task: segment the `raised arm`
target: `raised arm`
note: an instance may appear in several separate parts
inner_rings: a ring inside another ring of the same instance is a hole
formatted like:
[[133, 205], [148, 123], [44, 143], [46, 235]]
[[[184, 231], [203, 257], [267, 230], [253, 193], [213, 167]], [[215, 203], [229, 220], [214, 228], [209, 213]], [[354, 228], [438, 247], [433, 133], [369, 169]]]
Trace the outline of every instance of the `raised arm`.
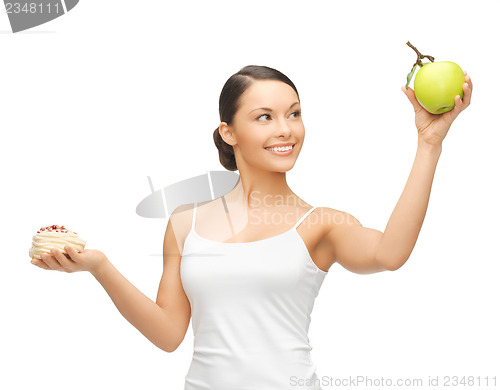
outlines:
[[[356, 218], [347, 213], [338, 211], [334, 218], [336, 222], [331, 224], [330, 232], [326, 237], [332, 249], [332, 255], [339, 264], [350, 271], [362, 274], [398, 269], [407, 261], [416, 243], [427, 209], [435, 169], [441, 152], [441, 148], [433, 148], [422, 145], [417, 150], [416, 157], [406, 185], [383, 233], [374, 229], [363, 227]], [[335, 212], [328, 209], [331, 214]]]
[[369, 274], [388, 270], [387, 265], [381, 263], [376, 257], [376, 250], [382, 238], [383, 233], [377, 230], [365, 227], [353, 216], [345, 212], [328, 208], [322, 208], [321, 218], [325, 221], [328, 227], [327, 232], [323, 238], [321, 245], [325, 250], [332, 262], [336, 262], [349, 271], [360, 274]]
[[390, 217], [381, 240], [377, 248], [376, 257], [385, 264], [388, 269], [395, 270], [401, 267], [408, 259], [415, 245], [424, 220], [429, 201], [432, 183], [435, 171], [441, 151], [441, 147], [432, 147], [424, 145], [418, 147], [412, 169], [402, 194]]
[[328, 223], [329, 229], [323, 240], [323, 245], [327, 250], [331, 259], [351, 271], [362, 274], [378, 272], [386, 270], [397, 270], [407, 261], [416, 243], [427, 210], [434, 174], [442, 149], [442, 143], [448, 132], [452, 123], [462, 111], [470, 105], [473, 86], [471, 79], [465, 72], [465, 82], [462, 87], [464, 92], [462, 101], [459, 95], [455, 96], [455, 108], [443, 114], [436, 115], [428, 113], [418, 102], [412, 89], [401, 88], [412, 104], [415, 114], [415, 122], [418, 134], [418, 145], [415, 159], [408, 180], [400, 198], [396, 205], [383, 233], [377, 230], [363, 227], [356, 218], [347, 213], [326, 208], [322, 211], [335, 222]]

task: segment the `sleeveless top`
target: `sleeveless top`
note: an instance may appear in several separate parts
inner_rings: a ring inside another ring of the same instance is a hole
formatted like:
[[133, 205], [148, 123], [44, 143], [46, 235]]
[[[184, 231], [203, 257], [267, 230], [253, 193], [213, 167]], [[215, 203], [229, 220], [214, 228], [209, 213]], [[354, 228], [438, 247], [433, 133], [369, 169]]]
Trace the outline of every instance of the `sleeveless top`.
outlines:
[[298, 221], [293, 228], [279, 235], [257, 241], [236, 243], [225, 243], [204, 238], [195, 233], [196, 208], [195, 204], [191, 229], [185, 241], [180, 268], [182, 285], [191, 305], [192, 325], [194, 337], [193, 357], [185, 381], [184, 390], [275, 390], [294, 389], [321, 390], [315, 364], [311, 361], [308, 333], [314, 301], [328, 272], [319, 269], [310, 256], [307, 248], [296, 228], [316, 207], [312, 207]]

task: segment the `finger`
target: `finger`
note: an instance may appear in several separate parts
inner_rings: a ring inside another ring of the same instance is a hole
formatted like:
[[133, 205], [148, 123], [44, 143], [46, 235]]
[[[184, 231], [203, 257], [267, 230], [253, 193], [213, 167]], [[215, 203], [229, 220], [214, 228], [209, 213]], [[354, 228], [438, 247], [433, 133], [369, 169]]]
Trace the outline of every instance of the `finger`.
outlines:
[[38, 258], [34, 257], [31, 262], [34, 265], [38, 267], [43, 269], [50, 270], [51, 268], [46, 264], [44, 262], [41, 258]]
[[56, 259], [61, 265], [65, 271], [74, 271], [75, 269], [74, 267], [76, 263], [73, 261], [67, 258], [63, 252], [56, 248], [52, 248], [51, 252]]
[[55, 270], [62, 271], [62, 268], [58, 261], [57, 261], [51, 253], [43, 253], [41, 257], [44, 262], [50, 269]]
[[71, 260], [77, 263], [79, 263], [81, 259], [80, 257], [80, 253], [78, 252], [72, 247], [68, 245], [67, 244], [64, 248], [64, 249], [69, 256]]
[[464, 101], [466, 107], [470, 105], [472, 92], [472, 82], [469, 76], [466, 76], [465, 82], [463, 86], [464, 94], [463, 102]]
[[465, 104], [461, 98], [460, 99], [460, 95], [456, 95], [455, 98], [455, 104], [454, 108], [450, 111], [444, 114], [445, 115], [449, 113], [449, 118], [451, 124], [466, 107]]
[[453, 110], [453, 112], [457, 111], [456, 114], [457, 116], [463, 109], [467, 108], [464, 100], [467, 96], [468, 92], [468, 84], [464, 82], [463, 87], [464, 92], [463, 95], [463, 99], [459, 96], [461, 95], [456, 95], [454, 100], [455, 102], [455, 106]]
[[473, 86], [470, 75], [467, 75], [465, 78], [465, 80], [469, 85], [471, 92], [473, 88]]
[[464, 104], [460, 97], [460, 95], [456, 95], [455, 98], [455, 105], [453, 109], [452, 111], [451, 109], [451, 114], [452, 122], [464, 108]]
[[467, 79], [471, 80], [470, 79], [470, 75], [468, 75], [467, 71], [464, 71], [464, 77], [467, 83]]
[[415, 112], [421, 111], [422, 107], [416, 98], [416, 97], [413, 90], [409, 86], [407, 90], [404, 85], [401, 89], [405, 94], [413, 106]]

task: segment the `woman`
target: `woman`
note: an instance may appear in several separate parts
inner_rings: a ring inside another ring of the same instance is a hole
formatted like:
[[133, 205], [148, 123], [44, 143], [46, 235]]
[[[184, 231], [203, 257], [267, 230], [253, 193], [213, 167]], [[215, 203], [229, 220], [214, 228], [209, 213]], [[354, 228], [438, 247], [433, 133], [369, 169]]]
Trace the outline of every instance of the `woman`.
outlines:
[[434, 173], [442, 148], [442, 142], [456, 116], [471, 103], [472, 81], [466, 74], [463, 102], [457, 95], [454, 110], [440, 115], [430, 114], [419, 105], [412, 89], [402, 88], [414, 108], [418, 139], [416, 158], [407, 183], [384, 232], [364, 227], [351, 214], [326, 207], [311, 207], [291, 190], [286, 181], [286, 173], [294, 166], [304, 142], [305, 135], [298, 92], [292, 81], [279, 71], [265, 66], [246, 66], [228, 79], [221, 92], [219, 103], [220, 124], [213, 134], [220, 161], [227, 170], [239, 170], [240, 178], [234, 188], [222, 197], [207, 202], [182, 205], [173, 212], [167, 224], [164, 242], [164, 268], [156, 303], [144, 295], [122, 276], [101, 251], [87, 249], [79, 253], [66, 246], [68, 257], [56, 249], [34, 262], [39, 267], [66, 272], [90, 271], [106, 290], [122, 315], [152, 342], [164, 351], [173, 353], [183, 340], [192, 316], [194, 336], [194, 354], [185, 382], [185, 390], [218, 389], [321, 389], [310, 354], [308, 332], [314, 300], [331, 265], [335, 262], [356, 273], [371, 273], [398, 269], [405, 263], [413, 249], [425, 215]]

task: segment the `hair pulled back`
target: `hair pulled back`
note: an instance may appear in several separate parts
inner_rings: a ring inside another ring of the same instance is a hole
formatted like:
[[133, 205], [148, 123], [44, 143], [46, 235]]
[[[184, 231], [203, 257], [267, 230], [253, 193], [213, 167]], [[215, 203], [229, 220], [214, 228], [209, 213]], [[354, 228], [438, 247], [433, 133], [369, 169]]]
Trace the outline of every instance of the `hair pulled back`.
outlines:
[[[226, 82], [222, 89], [219, 100], [219, 111], [220, 121], [231, 125], [235, 114], [240, 106], [240, 96], [252, 85], [255, 80], [275, 80], [284, 82], [294, 89], [298, 96], [298, 92], [294, 84], [286, 75], [275, 69], [265, 66], [249, 65], [244, 67], [230, 77]], [[213, 133], [214, 142], [219, 152], [219, 159], [221, 163], [227, 170], [234, 171], [238, 169], [235, 158], [233, 146], [225, 142], [222, 138], [219, 132], [218, 126]]]

